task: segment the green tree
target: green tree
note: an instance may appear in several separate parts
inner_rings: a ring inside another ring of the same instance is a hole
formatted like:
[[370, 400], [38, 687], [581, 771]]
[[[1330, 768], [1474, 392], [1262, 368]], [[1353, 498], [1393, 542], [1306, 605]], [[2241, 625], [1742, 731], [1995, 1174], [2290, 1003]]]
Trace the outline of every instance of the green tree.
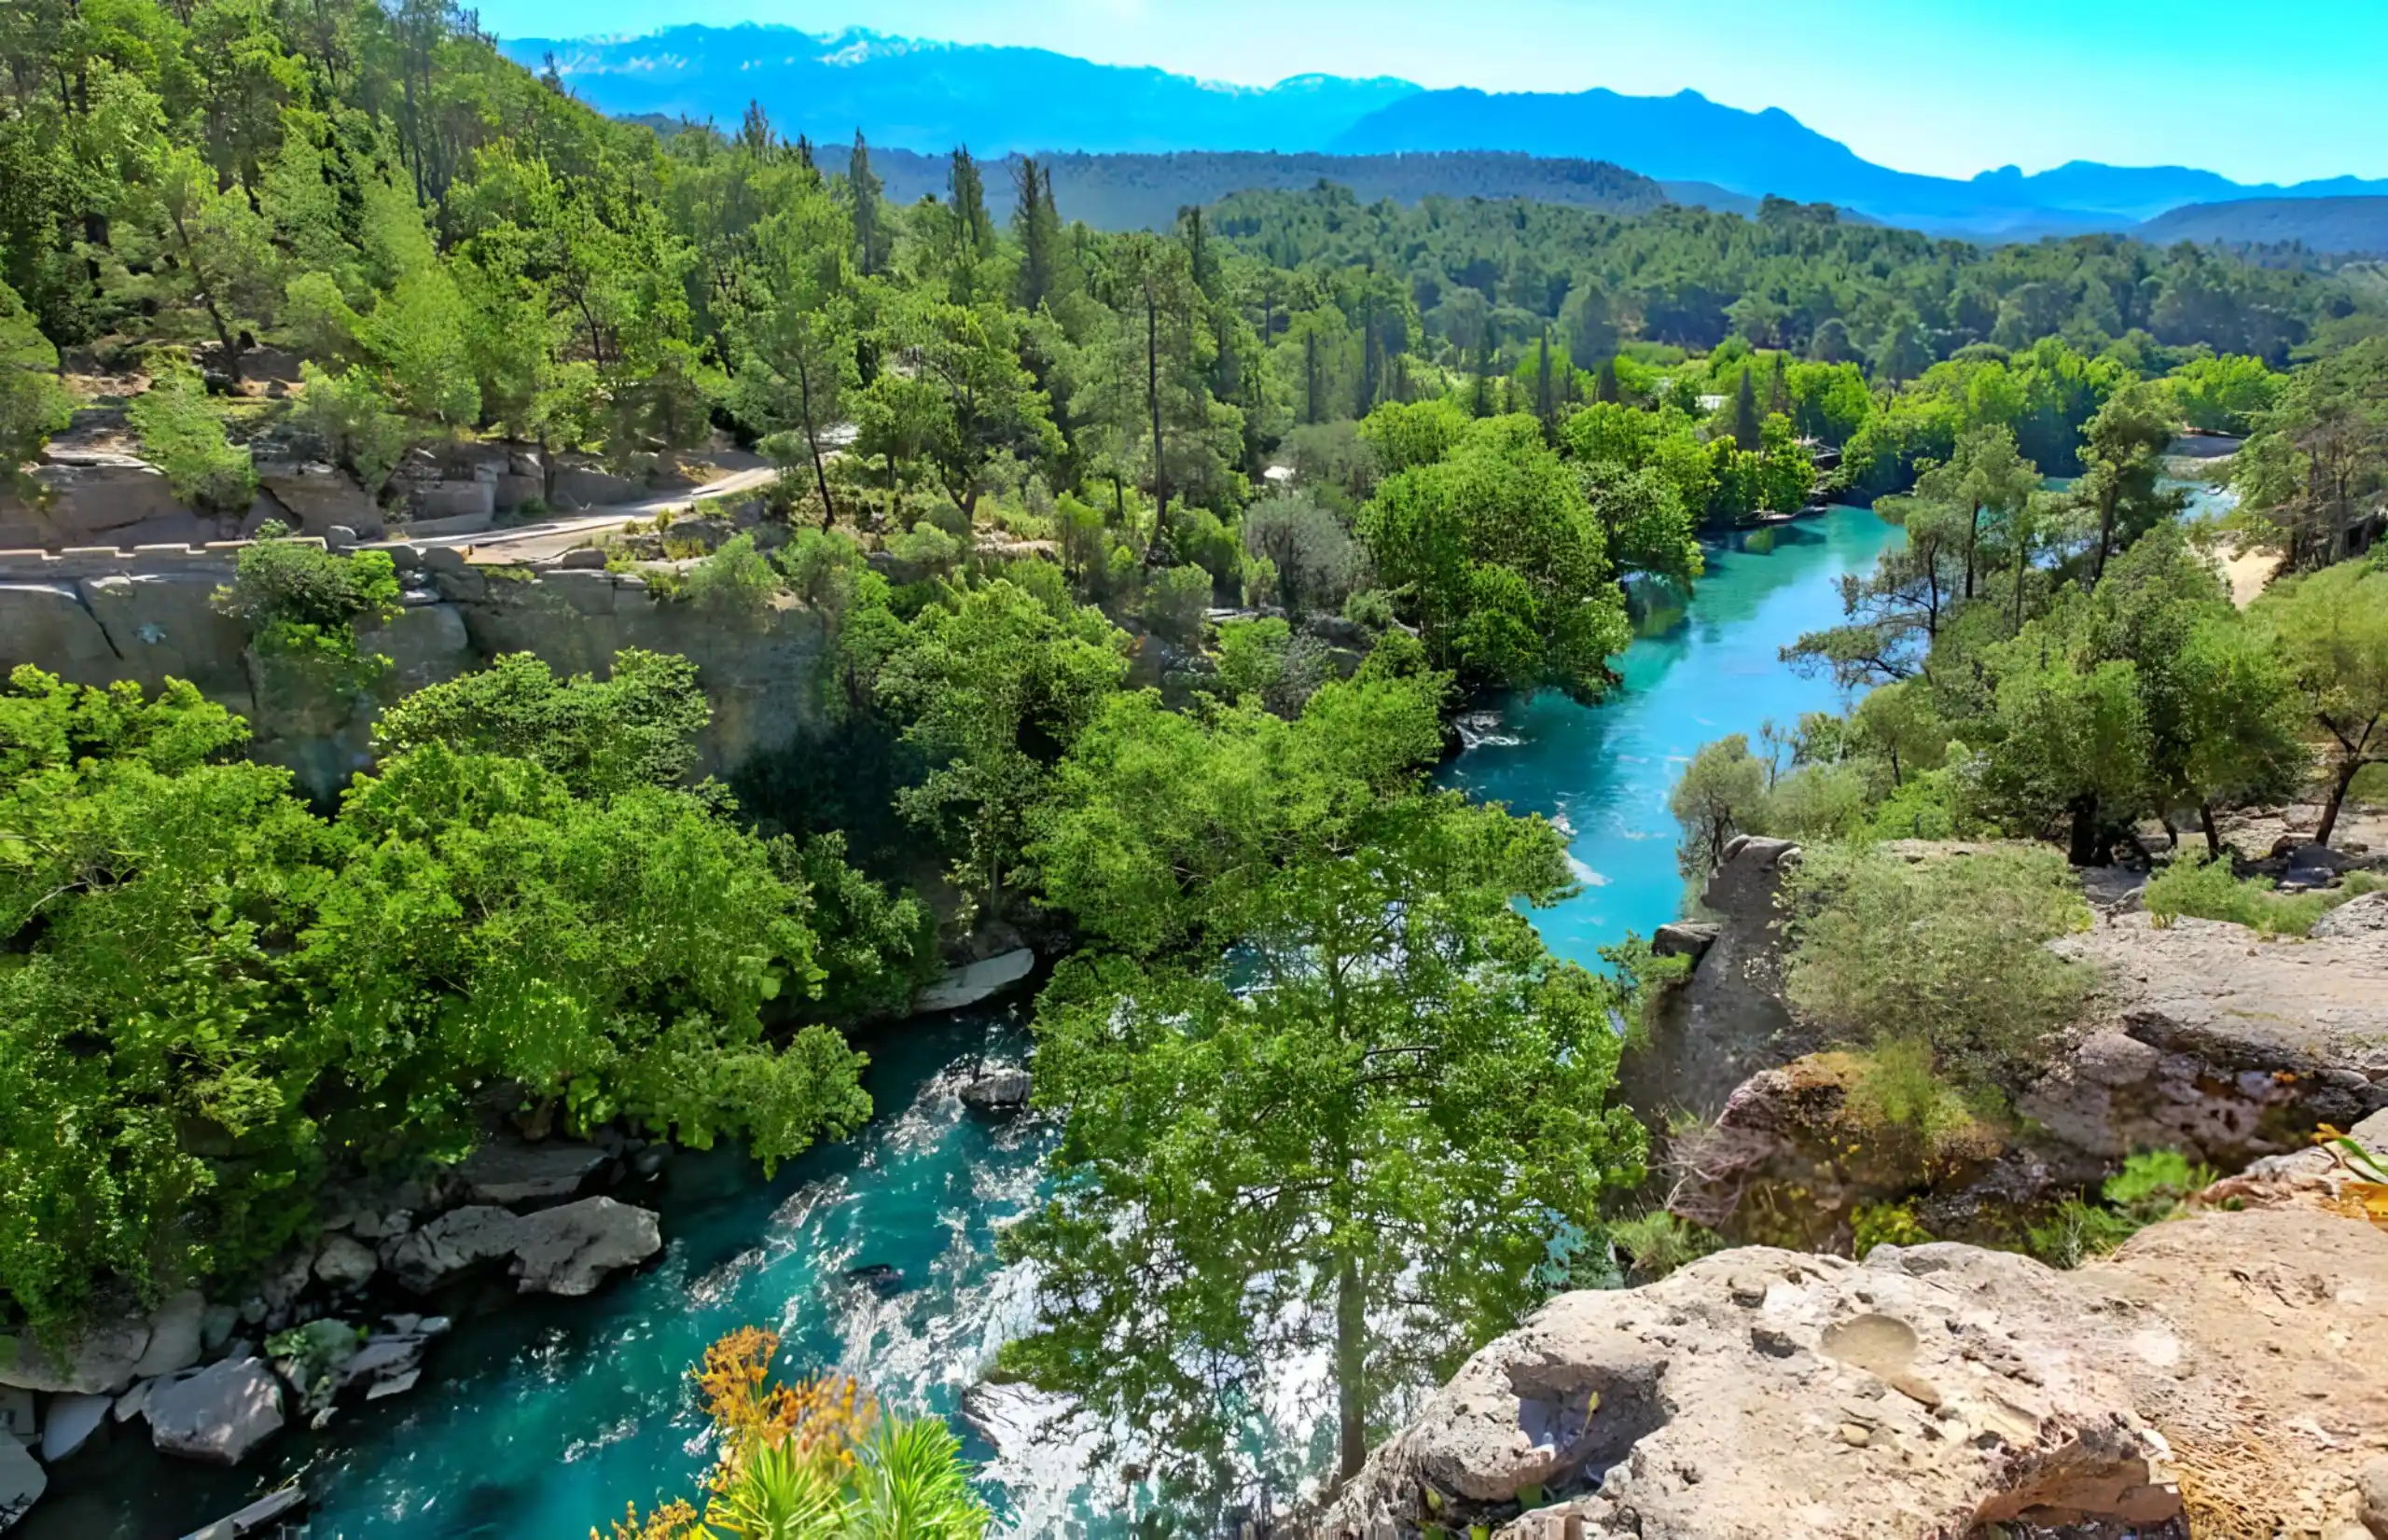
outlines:
[[2080, 504], [2094, 520], [2096, 530], [2088, 579], [2093, 584], [2103, 577], [2110, 556], [2155, 524], [2178, 513], [2185, 501], [2180, 493], [2159, 490], [2163, 472], [2162, 453], [2175, 434], [2171, 404], [2160, 383], [2148, 382], [2119, 390], [2090, 419], [2082, 455], [2087, 471], [2075, 490]]
[[1886, 850], [1827, 845], [1811, 848], [1788, 880], [1784, 907], [1789, 915], [1786, 990], [1793, 1004], [1867, 1047], [1919, 1042], [1971, 1083], [2017, 1089], [2048, 1034], [2072, 1024], [2093, 981], [2086, 966], [2059, 958], [2044, 943], [2089, 925], [2092, 918], [2064, 864], [2046, 849], [2007, 845], [1913, 862]]
[[1623, 1107], [1604, 1107], [1617, 1062], [1614, 986], [1549, 957], [1510, 899], [1544, 905], [1572, 890], [1556, 832], [1446, 793], [1400, 798], [1368, 816], [1343, 857], [1294, 860], [1253, 894], [1243, 912], [1247, 980], [1233, 987], [1220, 972], [1087, 959], [1070, 964], [1046, 993], [1038, 1016], [1038, 1103], [1065, 1116], [1054, 1196], [1005, 1235], [1007, 1255], [1034, 1260], [1046, 1283], [1038, 1328], [1003, 1351], [1003, 1366], [1128, 1428], [1168, 1481], [1197, 1488], [1224, 1463], [1260, 1381], [1288, 1354], [1324, 1349], [1335, 1366], [1337, 1470], [1355, 1474], [1394, 1393], [1433, 1380], [1537, 1302], [1534, 1271], [1561, 1226], [1593, 1224], [1601, 1198], [1640, 1180], [1643, 1135]]
[[2068, 856], [2075, 866], [2090, 866], [2104, 860], [2115, 821], [2138, 812], [2147, 790], [2151, 742], [2137, 667], [2131, 660], [2103, 657], [2083, 631], [2076, 604], [2073, 613], [2036, 620], [2014, 640], [1994, 649], [1996, 743], [1990, 749], [1992, 783], [2001, 799], [2027, 827], [2061, 817], [2069, 827]]
[[977, 895], [985, 916], [1001, 917], [1011, 877], [1050, 789], [1055, 763], [1126, 673], [1126, 638], [1094, 610], [1066, 605], [1060, 614], [1008, 580], [997, 579], [982, 587], [954, 590], [921, 612], [878, 677], [879, 696], [906, 718], [905, 737], [930, 756], [934, 766], [923, 783], [896, 794], [905, 816], [928, 828], [950, 831], [959, 849], [955, 870], [958, 885]]
[[640, 785], [674, 786], [683, 783], [698, 762], [694, 741], [712, 715], [698, 683], [696, 667], [683, 657], [631, 649], [616, 653], [605, 679], [583, 673], [561, 677], [533, 653], [501, 655], [489, 667], [415, 692], [387, 708], [374, 723], [375, 751], [385, 759], [438, 742], [458, 753], [528, 759], [559, 777], [574, 796], [600, 798]]
[[2249, 618], [2264, 631], [2293, 683], [2308, 720], [2318, 731], [2329, 790], [2314, 839], [2326, 846], [2331, 839], [2348, 790], [2365, 765], [2388, 760], [2388, 574], [2362, 562], [2347, 562], [2274, 584], [2252, 606]]
[[756, 229], [757, 266], [735, 326], [742, 341], [742, 362], [730, 387], [741, 416], [768, 434], [781, 435], [781, 455], [799, 445], [822, 503], [825, 525], [837, 515], [826, 474], [826, 434], [845, 419], [849, 395], [858, 379], [855, 322], [843, 251], [847, 237], [847, 220], [817, 187], [765, 219]]
[[1678, 867], [1687, 881], [1701, 881], [1722, 863], [1725, 846], [1739, 834], [1760, 832], [1769, 781], [1766, 765], [1751, 753], [1746, 734], [1733, 734], [1701, 745], [1670, 793], [1669, 809], [1684, 830], [1678, 847]]
[[2185, 421], [2191, 427], [2214, 433], [2246, 436], [2257, 421], [2274, 406], [2287, 382], [2256, 358], [2228, 354], [2195, 357], [2175, 368], [2166, 382]]
[[64, 428], [71, 420], [73, 402], [57, 379], [58, 354], [14, 290], [0, 283], [0, 459], [5, 459], [0, 479], [18, 481], [22, 466], [35, 458], [51, 435]]
[[159, 468], [178, 498], [201, 512], [236, 515], [245, 513], [256, 498], [257, 477], [250, 451], [230, 442], [222, 416], [209, 400], [198, 371], [186, 363], [167, 356], [156, 363], [150, 387], [133, 399], [126, 413], [146, 458]]

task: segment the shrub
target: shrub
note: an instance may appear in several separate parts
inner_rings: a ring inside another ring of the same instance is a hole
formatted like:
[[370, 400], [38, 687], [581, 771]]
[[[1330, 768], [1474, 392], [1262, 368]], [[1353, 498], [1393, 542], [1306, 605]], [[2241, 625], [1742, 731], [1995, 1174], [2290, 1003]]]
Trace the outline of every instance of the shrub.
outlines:
[[1266, 563], [1271, 576], [1269, 588], [1291, 615], [1298, 617], [1312, 608], [1332, 610], [1343, 603], [1357, 565], [1357, 550], [1340, 519], [1312, 499], [1299, 494], [1282, 494], [1258, 503], [1245, 512], [1242, 525], [1243, 543], [1254, 565]]
[[1925, 1243], [1935, 1239], [1917, 1220], [1911, 1202], [1859, 1205], [1853, 1214], [1853, 1255], [1861, 1260], [1879, 1245], [1910, 1246]]
[[2102, 1203], [2092, 1204], [2076, 1196], [2064, 1199], [2042, 1223], [2029, 1227], [2026, 1250], [2049, 1265], [2069, 1269], [2090, 1257], [2112, 1251], [2140, 1229], [2172, 1216], [2189, 1197], [2214, 1181], [2214, 1172], [2173, 1150], [2145, 1152], [2130, 1157], [2119, 1172], [2104, 1181], [2101, 1190]]
[[2196, 853], [2185, 852], [2150, 881], [2143, 894], [2144, 904], [2157, 926], [2167, 927], [2182, 916], [2236, 923], [2267, 936], [2305, 936], [2326, 912], [2354, 896], [2381, 886], [2381, 880], [2369, 872], [2349, 872], [2339, 888], [2289, 895], [2278, 894], [2270, 878], [2238, 879], [2228, 858], [2212, 859]]
[[1992, 1108], [1982, 1091], [1968, 1092], [1940, 1075], [1931, 1046], [1920, 1039], [1893, 1039], [1854, 1056], [1855, 1074], [1846, 1091], [1845, 1115], [1858, 1126], [1911, 1144], [1926, 1172], [1948, 1169], [1968, 1159], [1994, 1155], [1999, 1138], [1989, 1123]]
[[1211, 574], [1199, 566], [1175, 566], [1153, 575], [1143, 601], [1143, 615], [1152, 630], [1181, 643], [1190, 644], [1200, 637], [1205, 612], [1211, 604], [1213, 590]]
[[1712, 1231], [1689, 1223], [1660, 1208], [1610, 1224], [1609, 1237], [1613, 1249], [1619, 1255], [1628, 1282], [1637, 1285], [1662, 1279], [1683, 1266], [1723, 1248], [1723, 1241]]
[[741, 533], [692, 566], [685, 576], [680, 598], [708, 614], [750, 630], [765, 630], [773, 612], [773, 600], [781, 590], [780, 576], [770, 559], [756, 548], [753, 534]]
[[163, 474], [178, 499], [202, 512], [234, 514], [245, 512], [256, 499], [257, 478], [250, 451], [230, 443], [221, 416], [208, 399], [199, 372], [186, 362], [174, 360], [159, 363], [149, 389], [132, 400], [127, 413], [146, 457]]
[[2043, 847], [2010, 846], [1909, 862], [1885, 850], [1827, 845], [1810, 849], [1786, 885], [1790, 941], [1788, 995], [1795, 1006], [1847, 1034], [1862, 1047], [1902, 1042], [1926, 1044], [1937, 1064], [1972, 1082], [1994, 1080], [2034, 1057], [2044, 1035], [2074, 1019], [2090, 985], [2090, 971], [2048, 950], [2046, 941], [2086, 926], [2091, 917], [2061, 855]]
[[69, 425], [74, 404], [55, 377], [58, 354], [13, 289], [0, 283], [0, 485], [15, 479], [18, 468], [35, 457], [50, 436]]
[[217, 610], [248, 625], [253, 647], [263, 653], [304, 657], [347, 664], [359, 664], [354, 625], [361, 619], [384, 617], [396, 610], [400, 591], [391, 556], [380, 550], [334, 555], [314, 542], [290, 539], [282, 524], [268, 521], [238, 557], [233, 583], [217, 589], [213, 599]]
[[887, 540], [886, 550], [898, 561], [923, 569], [935, 576], [943, 576], [958, 565], [966, 548], [963, 541], [926, 520], [915, 524], [909, 532]]
[[335, 377], [310, 361], [302, 365], [303, 389], [297, 416], [300, 422], [321, 437], [331, 458], [351, 471], [368, 496], [378, 496], [407, 450], [411, 437], [402, 418], [391, 409], [379, 384], [368, 371], [353, 368]]

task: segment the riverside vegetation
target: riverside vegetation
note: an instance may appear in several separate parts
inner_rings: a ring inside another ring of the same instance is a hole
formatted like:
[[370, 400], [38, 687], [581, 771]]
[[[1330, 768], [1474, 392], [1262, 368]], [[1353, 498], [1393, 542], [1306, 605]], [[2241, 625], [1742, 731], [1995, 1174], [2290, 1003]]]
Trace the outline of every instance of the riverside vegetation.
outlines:
[[[1409, 1396], [1567, 1280], [1697, 1250], [1700, 1240], [1630, 1212], [1645, 1135], [1608, 1094], [1638, 985], [1553, 960], [1520, 912], [1572, 888], [1553, 829], [1426, 785], [1451, 706], [1504, 688], [1599, 696], [1630, 633], [1626, 585], [1696, 582], [1704, 532], [1795, 513], [1824, 493], [1873, 499], [1909, 535], [1798, 659], [1871, 690], [1850, 714], [1703, 753], [1683, 782], [1693, 869], [1750, 829], [1855, 846], [1823, 862], [1792, 984], [1909, 1074], [1882, 1098], [1941, 1123], [2060, 1009], [2073, 983], [2030, 961], [2075, 914], [2048, 853], [1980, 863], [1961, 904], [1861, 848], [1874, 838], [2055, 834], [2088, 862], [2161, 808], [2213, 812], [2296, 792], [2320, 758], [2332, 812], [2388, 746], [2388, 577], [2359, 558], [2388, 465], [2388, 301], [2365, 280], [2098, 238], [1984, 252], [1770, 202], [1755, 221], [1668, 209], [1632, 219], [1518, 204], [1362, 208], [1337, 191], [1239, 196], [1145, 234], [1063, 228], [1033, 162], [1000, 225], [976, 163], [957, 150], [944, 201], [884, 201], [860, 140], [837, 177], [754, 111], [734, 132], [610, 123], [497, 55], [465, 15], [434, 3], [35, 0], [0, 22], [0, 428], [16, 484], [90, 380], [132, 381], [129, 428], [187, 504], [237, 514], [255, 494], [254, 444], [295, 436], [404, 513], [392, 472], [412, 450], [479, 437], [641, 472], [724, 437], [779, 463], [761, 526], [656, 585], [731, 627], [793, 603], [827, 619], [826, 746], [692, 781], [706, 702], [685, 659], [624, 653], [604, 678], [560, 677], [528, 657], [383, 703], [371, 766], [327, 809], [241, 754], [246, 726], [189, 688], [82, 687], [20, 669], [1, 700], [0, 1279], [7, 1326], [49, 1335], [193, 1282], [233, 1286], [313, 1225], [327, 1183], [460, 1158], [492, 1091], [571, 1131], [610, 1124], [782, 1159], [869, 1115], [843, 1026], [902, 1006], [947, 936], [1027, 923], [1071, 950], [1039, 1004], [1036, 1101], [1061, 1126], [1051, 1197], [1006, 1242], [1045, 1273], [1040, 1319], [1001, 1367], [1076, 1401], [1192, 1513], [1249, 1473], [1243, 1416], [1283, 1354], [1316, 1348], [1333, 1363], [1342, 1476]], [[264, 534], [220, 600], [262, 653], [299, 659], [350, 691], [386, 687], [356, 627], [395, 602], [386, 556], [333, 554]], [[902, 1451], [854, 1435], [814, 1441], [771, 1399], [773, 1436], [729, 1439], [713, 1499], [669, 1520], [742, 1530], [731, 1489], [855, 1505]], [[2276, 547], [2298, 572], [2240, 613], [2159, 475], [2181, 423], [2242, 431], [2240, 540]], [[227, 393], [247, 352], [274, 346], [305, 361], [286, 399]], [[1881, 923], [1927, 908], [1933, 945], [1885, 955]], [[754, 1396], [769, 1348], [739, 1349]]]

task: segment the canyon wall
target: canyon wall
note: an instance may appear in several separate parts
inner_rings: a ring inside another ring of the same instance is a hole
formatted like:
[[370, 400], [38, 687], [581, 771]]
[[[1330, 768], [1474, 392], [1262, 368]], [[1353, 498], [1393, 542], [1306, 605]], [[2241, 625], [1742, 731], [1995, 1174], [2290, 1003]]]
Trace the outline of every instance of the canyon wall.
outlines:
[[215, 612], [211, 597], [232, 576], [241, 543], [0, 551], [0, 666], [32, 665], [80, 684], [132, 680], [152, 689], [174, 676], [252, 722], [257, 757], [290, 767], [312, 796], [328, 797], [368, 759], [370, 723], [385, 701], [475, 669], [506, 653], [532, 652], [561, 673], [605, 673], [615, 653], [629, 647], [684, 655], [696, 663], [715, 716], [700, 742], [705, 770], [724, 770], [811, 735], [823, 724], [815, 681], [829, 642], [822, 617], [785, 599], [749, 624], [709, 613], [651, 590], [641, 576], [589, 568], [475, 566], [452, 549], [395, 542], [359, 548], [390, 551], [405, 587], [403, 605], [386, 623], [359, 629], [360, 648], [388, 656], [394, 666], [368, 694], [329, 688], [312, 671], [251, 653], [243, 625]]

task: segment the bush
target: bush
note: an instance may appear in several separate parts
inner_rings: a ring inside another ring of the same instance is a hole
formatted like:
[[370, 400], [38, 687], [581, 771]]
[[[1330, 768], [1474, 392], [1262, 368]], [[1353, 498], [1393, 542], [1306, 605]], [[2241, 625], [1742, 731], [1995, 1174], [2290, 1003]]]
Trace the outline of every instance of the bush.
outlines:
[[353, 368], [339, 376], [329, 375], [311, 361], [302, 365], [303, 391], [299, 399], [298, 421], [321, 437], [330, 457], [353, 473], [368, 495], [377, 497], [407, 450], [411, 437], [402, 418], [389, 409], [387, 399], [369, 371]]
[[1909, 1246], [1926, 1243], [1935, 1239], [1917, 1219], [1911, 1203], [1860, 1204], [1853, 1213], [1853, 1256], [1862, 1260], [1880, 1245]]
[[222, 418], [207, 397], [200, 374], [185, 361], [160, 362], [148, 390], [133, 399], [127, 412], [146, 457], [163, 474], [177, 498], [201, 512], [244, 514], [256, 499], [257, 478], [250, 451], [230, 443]]
[[2173, 1215], [2187, 1200], [2214, 1181], [2216, 1173], [2175, 1151], [2149, 1151], [2129, 1157], [2121, 1171], [2102, 1185], [2102, 1204], [2091, 1204], [2077, 1197], [2067, 1197], [2043, 1223], [2029, 1228], [2026, 1250], [2051, 1266], [2069, 1269], [2090, 1257], [2114, 1250], [2140, 1229]]
[[1971, 1083], [1998, 1080], [2034, 1057], [2044, 1035], [2074, 1020], [2090, 985], [2090, 971], [2048, 950], [2046, 941], [2086, 926], [2091, 917], [2062, 856], [2046, 848], [2015, 846], [1910, 862], [1884, 850], [1827, 846], [1811, 848], [1786, 885], [1789, 923], [1788, 995], [1794, 1006], [1847, 1034], [1862, 1047], [1914, 1042], [1927, 1045], [1936, 1062]]
[[680, 591], [682, 599], [708, 614], [752, 631], [767, 629], [781, 585], [779, 574], [769, 558], [757, 549], [752, 534], [741, 533], [688, 569]]
[[15, 479], [17, 469], [35, 457], [50, 436], [69, 425], [74, 404], [55, 377], [59, 356], [14, 290], [0, 283], [0, 485]]
[[1199, 566], [1179, 566], [1164, 569], [1152, 576], [1143, 600], [1142, 614], [1153, 631], [1185, 645], [1200, 639], [1205, 612], [1213, 600], [1212, 575]]
[[1999, 1140], [1988, 1120], [1992, 1110], [1980, 1090], [1971, 1094], [1941, 1075], [1930, 1044], [1918, 1039], [1893, 1039], [1854, 1056], [1856, 1072], [1846, 1091], [1845, 1115], [1858, 1126], [1914, 1146], [1918, 1162], [1928, 1172], [1950, 1169], [1968, 1159], [1994, 1155]]
[[889, 539], [884, 548], [899, 562], [922, 568], [934, 576], [944, 576], [959, 564], [966, 548], [965, 542], [925, 519], [906, 534]]
[[382, 618], [396, 611], [400, 591], [391, 556], [380, 550], [334, 555], [316, 542], [290, 539], [281, 524], [269, 521], [239, 554], [233, 583], [216, 590], [213, 600], [219, 612], [244, 622], [250, 628], [252, 646], [263, 653], [312, 657], [345, 663], [356, 663], [354, 626], [359, 619]]
[[1609, 1226], [1609, 1239], [1630, 1283], [1640, 1284], [1660, 1280], [1681, 1267], [1723, 1248], [1723, 1241], [1713, 1232], [1689, 1223], [1662, 1209], [1655, 1209]]
[[2182, 915], [2235, 923], [2267, 936], [2304, 936], [2328, 911], [2358, 895], [2380, 888], [2382, 880], [2367, 872], [2349, 872], [2339, 888], [2289, 895], [2278, 894], [2270, 878], [2237, 879], [2229, 858], [2211, 859], [2197, 853], [2184, 852], [2145, 885], [2143, 902], [2157, 926], [2168, 927]]
[[778, 1336], [750, 1326], [715, 1342], [694, 1377], [715, 1431], [715, 1465], [704, 1481], [704, 1512], [683, 1499], [668, 1502], [641, 1518], [634, 1504], [611, 1527], [611, 1540], [711, 1540], [715, 1537], [902, 1536], [907, 1540], [980, 1540], [992, 1517], [972, 1491], [958, 1441], [938, 1418], [891, 1418], [853, 1379], [827, 1376], [789, 1385], [771, 1383]]

